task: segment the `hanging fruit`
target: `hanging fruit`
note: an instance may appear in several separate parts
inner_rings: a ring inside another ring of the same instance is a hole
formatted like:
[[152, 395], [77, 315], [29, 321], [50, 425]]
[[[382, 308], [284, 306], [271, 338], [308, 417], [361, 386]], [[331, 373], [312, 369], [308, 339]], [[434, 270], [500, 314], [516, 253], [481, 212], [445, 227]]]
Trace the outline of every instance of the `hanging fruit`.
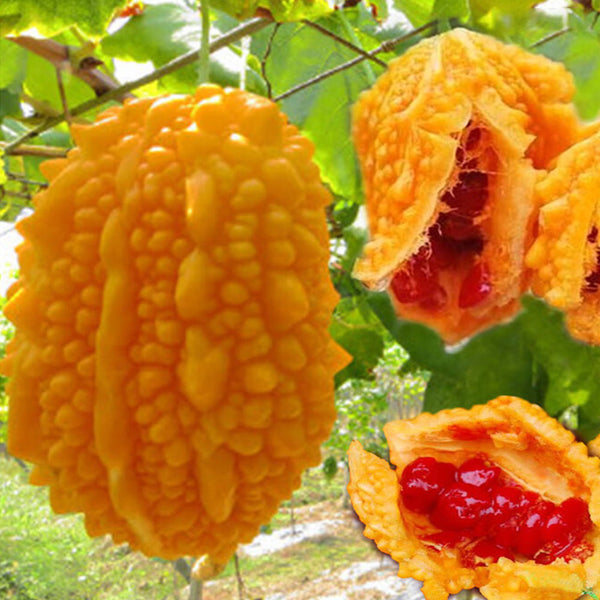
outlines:
[[5, 313], [17, 328], [2, 365], [9, 378], [8, 449], [13, 455], [34, 463], [31, 483], [49, 486], [52, 507], [57, 513], [84, 512], [87, 531], [94, 536], [108, 533], [151, 556], [209, 555], [216, 564], [226, 562], [240, 542], [248, 542], [299, 484], [302, 470], [320, 461], [319, 447], [334, 423], [333, 375], [348, 359], [327, 334], [330, 316], [338, 298], [328, 276], [328, 235], [324, 208], [331, 200], [312, 159], [313, 147], [269, 100], [238, 90], [204, 85], [194, 95], [135, 100], [102, 113], [93, 125], [72, 127], [77, 146], [64, 158], [41, 166], [51, 185], [35, 197], [35, 212], [17, 225], [25, 240], [18, 249], [20, 278], [10, 291]]
[[424, 582], [423, 591], [427, 600], [446, 600], [449, 594], [477, 586], [488, 600], [576, 600], [585, 589], [600, 588], [600, 459], [589, 456], [586, 447], [540, 408], [519, 398], [504, 396], [468, 410], [460, 408], [422, 414], [411, 420], [390, 422], [384, 427], [394, 471], [386, 461], [363, 450], [359, 442], [353, 442], [348, 452], [351, 477], [348, 490], [356, 512], [365, 525], [364, 535], [374, 540], [379, 548], [398, 562], [400, 577], [412, 577]]
[[581, 127], [570, 102], [574, 91], [572, 78], [562, 65], [480, 34], [458, 28], [419, 43], [393, 62], [371, 89], [361, 95], [354, 112], [354, 139], [362, 169], [371, 238], [354, 274], [371, 288], [388, 289], [399, 317], [420, 321], [436, 329], [447, 343], [453, 343], [514, 314], [519, 308], [518, 300], [528, 283], [523, 260], [532, 238], [536, 211], [532, 192], [540, 170], [575, 141]]
[[532, 271], [532, 292], [566, 313], [566, 325], [572, 336], [590, 344], [600, 345], [600, 204], [598, 193], [600, 186], [600, 133], [593, 132], [596, 127], [590, 129], [591, 134], [559, 156], [553, 169], [535, 186], [536, 202], [540, 206], [536, 238], [527, 255], [527, 265]]

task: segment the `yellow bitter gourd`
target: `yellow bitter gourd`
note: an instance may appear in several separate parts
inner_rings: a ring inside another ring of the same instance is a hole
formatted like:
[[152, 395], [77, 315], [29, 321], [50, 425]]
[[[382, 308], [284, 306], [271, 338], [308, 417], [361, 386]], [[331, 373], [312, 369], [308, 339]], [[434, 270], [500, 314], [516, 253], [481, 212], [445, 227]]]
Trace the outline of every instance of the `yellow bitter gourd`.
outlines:
[[491, 38], [459, 28], [418, 43], [393, 62], [372, 88], [362, 94], [354, 109], [354, 139], [362, 169], [371, 237], [354, 273], [369, 286], [390, 291], [398, 315], [430, 324], [450, 344], [514, 314], [519, 308], [518, 300], [528, 283], [523, 261], [532, 237], [535, 212], [532, 189], [542, 168], [577, 139], [581, 125], [570, 102], [574, 91], [572, 78], [562, 65]]
[[[398, 562], [400, 577], [412, 577], [424, 582], [423, 591], [427, 600], [447, 600], [449, 594], [477, 586], [487, 600], [577, 600], [585, 588], [600, 590], [600, 494], [599, 459], [589, 456], [585, 445], [575, 441], [574, 436], [540, 408], [519, 398], [503, 396], [468, 410], [461, 408], [444, 410], [435, 414], [423, 413], [413, 419], [390, 422], [383, 427], [390, 450], [390, 460], [395, 470], [384, 460], [364, 450], [357, 440], [352, 443], [348, 452], [350, 472], [349, 494], [356, 512], [365, 525], [364, 535], [374, 540], [378, 547]], [[544, 563], [521, 556], [514, 560], [504, 556], [492, 558], [485, 555], [472, 561], [473, 537], [493, 531], [493, 522], [488, 521], [477, 534], [473, 531], [440, 531], [426, 515], [408, 509], [401, 491], [403, 470], [420, 456], [459, 466], [471, 457], [487, 456], [501, 471], [500, 478], [509, 477], [511, 486], [519, 485], [529, 493], [539, 494], [544, 501], [558, 503], [574, 497], [587, 503], [591, 519], [590, 528], [586, 535], [583, 560], [558, 558]]]
[[526, 264], [532, 271], [532, 291], [553, 306], [562, 310], [566, 316], [566, 325], [573, 337], [591, 344], [600, 345], [600, 203], [598, 197], [600, 186], [600, 134], [591, 129], [591, 135], [574, 145], [559, 156], [553, 169], [537, 184], [535, 189], [539, 212], [537, 234], [527, 255]]
[[18, 328], [3, 365], [9, 376], [9, 450], [35, 464], [31, 481], [50, 486], [52, 503], [57, 512], [83, 511], [90, 535], [108, 533], [145, 553], [166, 558], [207, 554], [217, 563], [226, 561], [240, 542], [248, 542], [299, 484], [301, 471], [319, 461], [319, 444], [327, 437], [334, 420], [333, 375], [348, 359], [328, 335], [328, 322], [337, 297], [328, 276], [328, 238], [324, 207], [331, 199], [312, 160], [313, 148], [272, 102], [245, 92], [208, 85], [199, 87], [195, 95], [133, 101], [102, 114], [93, 125], [74, 129], [78, 147], [64, 160], [45, 164], [51, 185], [37, 196], [35, 213], [18, 225], [26, 240], [19, 249], [21, 277], [12, 290], [5, 312]]

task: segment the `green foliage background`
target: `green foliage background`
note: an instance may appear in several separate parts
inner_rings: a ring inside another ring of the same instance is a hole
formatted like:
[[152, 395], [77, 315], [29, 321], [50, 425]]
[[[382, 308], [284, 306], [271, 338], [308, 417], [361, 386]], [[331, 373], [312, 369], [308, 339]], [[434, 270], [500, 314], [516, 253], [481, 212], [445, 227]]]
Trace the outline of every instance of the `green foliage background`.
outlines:
[[[317, 2], [282, 0], [214, 0], [210, 1], [211, 40], [231, 30], [259, 10], [269, 10], [279, 22], [268, 24], [245, 42], [239, 39], [210, 56], [210, 79], [221, 85], [244, 86], [255, 93], [271, 96], [314, 143], [323, 178], [337, 198], [330, 212], [332, 243], [331, 275], [342, 297], [333, 319], [332, 333], [354, 357], [353, 362], [337, 377], [340, 418], [355, 423], [356, 429], [342, 434], [339, 425], [333, 445], [342, 449], [351, 435], [369, 434], [376, 445], [380, 437], [378, 419], [386, 418], [393, 393], [378, 386], [377, 369], [386, 364], [396, 381], [416, 377], [415, 403], [424, 395], [424, 408], [430, 410], [481, 403], [501, 394], [515, 394], [542, 405], [551, 415], [562, 418], [586, 440], [600, 433], [600, 350], [575, 342], [566, 333], [561, 315], [534, 298], [523, 298], [523, 310], [512, 322], [490, 329], [457, 348], [445, 348], [439, 337], [426, 327], [396, 319], [386, 294], [368, 292], [352, 276], [352, 269], [367, 236], [357, 217], [363, 199], [359, 169], [351, 141], [351, 109], [361, 91], [372, 85], [385, 67], [367, 59], [299, 90], [295, 88], [359, 57], [357, 50], [370, 52], [393, 39], [397, 42], [376, 56], [386, 63], [422, 38], [462, 25], [564, 62], [576, 81], [575, 103], [584, 120], [597, 117], [600, 106], [600, 27], [593, 2], [574, 2], [561, 15], [547, 12], [541, 3], [519, 0], [394, 0], [352, 1], [335, 8], [323, 0]], [[192, 0], [147, 0], [142, 13], [123, 20], [116, 16], [126, 3], [122, 0], [12, 0], [0, 3], [0, 140], [9, 143], [63, 111], [54, 64], [15, 44], [9, 37], [34, 27], [39, 35], [69, 46], [71, 60], [94, 56], [108, 73], [134, 73], [160, 70], [166, 63], [199, 48], [202, 30], [199, 9]], [[3, 183], [2, 218], [13, 221], [43, 182], [39, 169], [40, 157], [4, 155], [7, 180]], [[193, 62], [133, 90], [136, 95], [192, 92], [198, 81], [198, 62]], [[67, 106], [71, 108], [95, 99], [94, 91], [66, 69], [62, 71]], [[27, 144], [67, 148], [73, 145], [64, 120], [29, 140]], [[90, 119], [107, 104], [100, 100], [79, 119]], [[314, 25], [333, 33], [327, 36]]]

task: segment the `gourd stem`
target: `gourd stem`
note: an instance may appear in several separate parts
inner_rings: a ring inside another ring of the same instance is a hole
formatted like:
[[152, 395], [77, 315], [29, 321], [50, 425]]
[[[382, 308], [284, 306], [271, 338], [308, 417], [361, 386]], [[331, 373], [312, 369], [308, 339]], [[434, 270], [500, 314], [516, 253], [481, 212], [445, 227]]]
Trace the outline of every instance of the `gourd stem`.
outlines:
[[201, 42], [198, 60], [198, 84], [208, 83], [209, 79], [210, 57], [210, 13], [208, 0], [200, 0], [201, 28], [202, 26], [201, 37]]

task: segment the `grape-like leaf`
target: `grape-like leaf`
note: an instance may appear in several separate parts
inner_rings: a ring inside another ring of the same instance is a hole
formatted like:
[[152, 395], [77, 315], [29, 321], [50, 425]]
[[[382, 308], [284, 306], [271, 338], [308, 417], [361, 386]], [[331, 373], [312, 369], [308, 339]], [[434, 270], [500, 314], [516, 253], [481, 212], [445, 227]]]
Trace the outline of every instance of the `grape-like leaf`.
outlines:
[[333, 7], [325, 0], [211, 0], [210, 4], [215, 7], [240, 20], [249, 18], [259, 14], [261, 10], [267, 12], [278, 22], [283, 22], [298, 21], [304, 19], [317, 18], [332, 11]]
[[83, 33], [96, 38], [102, 35], [118, 9], [122, 8], [128, 0], [96, 0], [92, 2], [79, 0], [3, 0], [0, 4], [0, 35], [5, 36], [10, 34], [14, 35], [30, 28], [35, 28], [44, 35], [51, 36], [75, 25]]
[[[198, 12], [182, 2], [174, 0], [154, 5], [147, 5], [143, 13], [129, 20], [123, 27], [102, 40], [102, 51], [115, 58], [142, 63], [151, 61], [156, 69], [182, 55], [199, 48], [201, 37], [201, 26]], [[241, 59], [231, 48], [224, 48], [211, 55], [209, 80], [224, 86], [238, 86], [240, 81]], [[162, 78], [161, 82], [168, 91], [181, 92], [193, 92], [198, 82], [197, 61]], [[247, 67], [247, 90], [258, 93], [264, 93], [264, 86], [261, 76], [253, 69]], [[218, 37], [221, 33], [217, 24], [212, 24], [211, 33], [213, 37]]]
[[431, 18], [435, 3], [435, 0], [394, 0], [393, 4], [395, 8], [404, 14], [414, 27], [418, 27], [428, 22]]
[[348, 379], [369, 379], [373, 377], [373, 370], [384, 352], [384, 342], [381, 331], [364, 304], [364, 300], [360, 297], [342, 299], [336, 309], [330, 329], [332, 335], [336, 342], [352, 355], [353, 359], [351, 363], [336, 375], [336, 387]]

